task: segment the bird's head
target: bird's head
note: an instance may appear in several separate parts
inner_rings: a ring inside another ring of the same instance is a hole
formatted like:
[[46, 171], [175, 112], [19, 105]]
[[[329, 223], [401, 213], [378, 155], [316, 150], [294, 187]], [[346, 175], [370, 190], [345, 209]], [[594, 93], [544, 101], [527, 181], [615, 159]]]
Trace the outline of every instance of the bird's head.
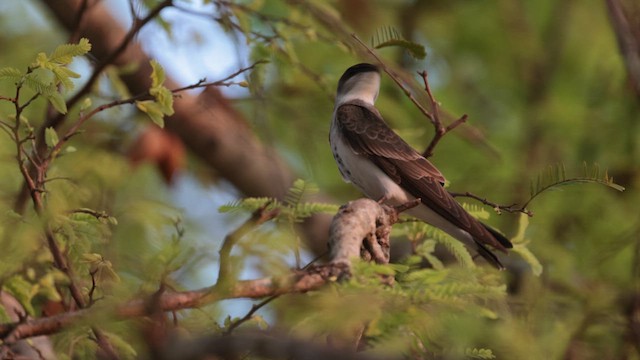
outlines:
[[338, 85], [336, 99], [336, 106], [352, 100], [360, 100], [373, 105], [379, 93], [380, 81], [380, 73], [378, 68], [374, 65], [366, 63], [360, 63], [347, 69], [340, 79]]

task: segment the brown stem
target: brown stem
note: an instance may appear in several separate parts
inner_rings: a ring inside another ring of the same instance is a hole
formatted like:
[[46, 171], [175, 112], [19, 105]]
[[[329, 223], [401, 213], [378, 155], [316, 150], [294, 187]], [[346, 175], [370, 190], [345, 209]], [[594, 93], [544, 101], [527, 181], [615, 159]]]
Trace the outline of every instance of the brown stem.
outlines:
[[505, 205], [501, 205], [494, 202], [488, 200], [477, 195], [467, 192], [462, 193], [450, 192], [451, 195], [455, 197], [466, 197], [474, 199], [484, 204], [493, 208], [496, 213], [501, 214], [501, 211], [506, 211], [511, 213], [520, 212], [525, 214], [532, 218], [533, 212], [529, 210], [524, 206], [521, 207], [517, 204]]
[[434, 135], [426, 150], [424, 151], [423, 156], [427, 158], [433, 155], [435, 147], [444, 135], [458, 126], [466, 122], [468, 116], [465, 114], [447, 126], [444, 126], [440, 118], [439, 104], [433, 95], [428, 80], [428, 74], [425, 70], [417, 73], [423, 78], [424, 88], [430, 102], [432, 110], [432, 113], [425, 114], [431, 121], [434, 127]]
[[[176, 292], [164, 292], [155, 299], [156, 311], [173, 311], [190, 308], [195, 308], [221, 300], [226, 299], [247, 298], [256, 299], [289, 293], [304, 293], [319, 288], [329, 281], [328, 277], [315, 271], [295, 272], [289, 275], [277, 278], [268, 278], [239, 281], [224, 292], [217, 292], [215, 286], [192, 291]], [[57, 315], [19, 322], [0, 324], [0, 337], [7, 343], [12, 343], [19, 340], [35, 336], [52, 334], [75, 323], [91, 317], [97, 311], [104, 313], [105, 309], [95, 310], [88, 308], [62, 313]], [[149, 299], [136, 299], [116, 307], [113, 311], [115, 317], [121, 319], [144, 316], [148, 315], [149, 307]]]
[[398, 86], [402, 89], [405, 94], [414, 104], [424, 116], [428, 118], [433, 125], [435, 130], [434, 135], [429, 145], [422, 155], [426, 158], [432, 156], [434, 149], [437, 144], [445, 134], [466, 122], [467, 118], [466, 114], [462, 116], [447, 126], [445, 127], [440, 118], [440, 111], [438, 102], [435, 99], [428, 83], [426, 70], [417, 73], [422, 76], [424, 84], [424, 88], [429, 100], [431, 111], [423, 106], [401, 80], [382, 60], [375, 51], [363, 42], [354, 34], [350, 36], [357, 41], [368, 53], [376, 59], [381, 67]]

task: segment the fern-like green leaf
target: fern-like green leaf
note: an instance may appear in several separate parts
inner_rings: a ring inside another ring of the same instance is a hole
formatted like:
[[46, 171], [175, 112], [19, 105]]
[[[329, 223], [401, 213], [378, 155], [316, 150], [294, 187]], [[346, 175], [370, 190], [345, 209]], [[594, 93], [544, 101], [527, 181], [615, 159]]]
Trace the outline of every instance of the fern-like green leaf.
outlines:
[[40, 94], [45, 96], [49, 96], [58, 90], [56, 88], [52, 83], [52, 79], [47, 78], [47, 74], [51, 74], [47, 70], [41, 69], [37, 69], [32, 72], [28, 74], [24, 77], [24, 84], [28, 87]]
[[295, 207], [302, 202], [302, 199], [306, 196], [311, 195], [318, 192], [318, 187], [314, 183], [305, 181], [306, 180], [298, 179], [297, 178], [285, 196], [285, 203], [291, 207]]
[[475, 264], [471, 255], [468, 250], [464, 245], [464, 244], [448, 235], [439, 231], [434, 232], [433, 237], [435, 240], [444, 245], [460, 264], [462, 266], [466, 268], [474, 268]]
[[292, 209], [298, 221], [309, 217], [316, 213], [320, 213], [335, 214], [339, 209], [339, 205], [323, 203], [306, 202], [304, 203], [299, 203], [296, 207]]
[[514, 245], [512, 251], [518, 254], [528, 263], [532, 270], [532, 273], [536, 276], [542, 275], [543, 270], [543, 266], [534, 254], [530, 250], [527, 245], [530, 241], [525, 238], [525, 232], [528, 227], [529, 223], [529, 216], [525, 214], [521, 213], [520, 215], [517, 233], [511, 240]]
[[462, 203], [463, 208], [473, 216], [479, 219], [486, 220], [490, 218], [490, 212], [486, 211], [484, 207], [481, 207], [475, 204], [472, 204]]
[[53, 106], [57, 111], [63, 114], [67, 114], [67, 108], [66, 103], [63, 97], [59, 92], [55, 91], [54, 91], [49, 94], [44, 96], [47, 98], [47, 99]]
[[19, 82], [23, 75], [21, 71], [15, 68], [11, 67], [3, 67], [5, 68], [0, 68], [0, 80], [10, 80], [14, 82]]
[[146, 113], [153, 122], [160, 127], [164, 127], [164, 115], [171, 115], [174, 113], [173, 106], [173, 93], [163, 85], [165, 78], [165, 73], [163, 68], [156, 60], [152, 60], [150, 63], [153, 69], [151, 75], [152, 85], [149, 92], [154, 98], [154, 100], [137, 101], [136, 105], [138, 109]]
[[270, 208], [277, 208], [282, 206], [276, 199], [265, 197], [258, 197], [256, 198], [246, 198], [228, 203], [219, 207], [218, 211], [222, 213], [229, 213], [236, 212], [240, 211], [253, 212], [261, 208], [270, 203]]
[[65, 65], [70, 64], [74, 57], [81, 56], [85, 54], [91, 50], [91, 45], [88, 39], [83, 38], [76, 44], [66, 44], [58, 46], [51, 54], [48, 58], [49, 62], [61, 65]]
[[609, 176], [607, 170], [602, 176], [598, 164], [595, 164], [590, 168], [585, 161], [583, 164], [583, 176], [567, 178], [565, 169], [563, 164], [559, 164], [555, 166], [549, 166], [548, 170], [544, 173], [539, 174], [536, 178], [536, 180], [531, 182], [531, 192], [529, 200], [525, 202], [523, 208], [526, 208], [528, 204], [541, 194], [549, 190], [553, 190], [563, 186], [572, 185], [583, 183], [591, 183], [603, 185], [618, 191], [625, 191], [624, 187], [614, 182], [613, 178]]
[[432, 239], [439, 243], [443, 244], [462, 266], [466, 268], [471, 268], [475, 267], [472, 257], [465, 245], [439, 229], [420, 221], [409, 223], [407, 232], [410, 238], [419, 239]]
[[515, 244], [511, 250], [511, 251], [518, 254], [528, 263], [531, 268], [532, 272], [535, 276], [540, 276], [544, 270], [542, 265], [535, 255], [531, 252], [529, 248], [522, 244]]
[[392, 27], [386, 27], [377, 30], [372, 42], [372, 46], [377, 49], [388, 47], [399, 47], [407, 51], [412, 56], [417, 59], [421, 60], [425, 58], [427, 54], [424, 46], [405, 39]]

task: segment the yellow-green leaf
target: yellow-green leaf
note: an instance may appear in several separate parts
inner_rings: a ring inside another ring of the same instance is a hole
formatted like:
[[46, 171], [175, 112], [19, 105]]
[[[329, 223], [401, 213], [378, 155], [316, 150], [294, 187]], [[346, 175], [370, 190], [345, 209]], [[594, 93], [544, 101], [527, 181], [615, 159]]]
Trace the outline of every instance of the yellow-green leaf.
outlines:
[[152, 69], [151, 77], [152, 81], [152, 88], [155, 88], [162, 85], [164, 83], [165, 79], [165, 75], [163, 67], [155, 60], [151, 60], [150, 65], [151, 63]]
[[48, 127], [45, 131], [45, 141], [48, 147], [51, 148], [55, 147], [58, 144], [59, 140], [56, 130], [52, 127]]
[[55, 91], [45, 96], [57, 111], [63, 114], [67, 114], [67, 108], [66, 103], [62, 95]]

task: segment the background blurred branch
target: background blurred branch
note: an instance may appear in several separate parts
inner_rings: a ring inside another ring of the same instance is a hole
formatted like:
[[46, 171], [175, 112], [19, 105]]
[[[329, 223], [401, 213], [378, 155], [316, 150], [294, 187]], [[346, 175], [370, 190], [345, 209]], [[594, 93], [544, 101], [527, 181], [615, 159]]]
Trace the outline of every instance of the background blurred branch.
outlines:
[[[622, 57], [625, 63], [630, 83], [639, 101], [640, 101], [640, 31], [637, 30], [640, 26], [637, 15], [634, 18], [632, 11], [626, 10], [624, 4], [619, 0], [606, 0], [607, 9]], [[630, 1], [628, 7], [636, 6], [636, 11], [640, 10], [637, 2]]]
[[[296, 177], [293, 172], [274, 150], [260, 142], [241, 113], [236, 110], [217, 88], [209, 87], [198, 96], [183, 94], [180, 100], [174, 103], [175, 115], [165, 119], [166, 129], [176, 134], [194, 154], [247, 196], [264, 196], [282, 198]], [[149, 64], [150, 59], [137, 43], [130, 43], [122, 39], [129, 39], [131, 33], [122, 29], [103, 3], [97, 3], [87, 8], [79, 35], [89, 38], [93, 46], [92, 53], [103, 64], [107, 59], [115, 66], [136, 64], [140, 70], [128, 75], [123, 75], [123, 80], [132, 94], [143, 93], [149, 89], [151, 68]], [[324, 215], [315, 215], [302, 225], [309, 245], [316, 253], [322, 253], [326, 246], [326, 235], [331, 217]], [[79, 0], [62, 0], [58, 1], [43, 1], [64, 27], [71, 31], [76, 24], [76, 13], [83, 3]], [[179, 87], [175, 81], [168, 77], [164, 85], [170, 89]], [[163, 7], [157, 6], [153, 12], [157, 15]], [[164, 7], [170, 6], [170, 0], [160, 4]]]

